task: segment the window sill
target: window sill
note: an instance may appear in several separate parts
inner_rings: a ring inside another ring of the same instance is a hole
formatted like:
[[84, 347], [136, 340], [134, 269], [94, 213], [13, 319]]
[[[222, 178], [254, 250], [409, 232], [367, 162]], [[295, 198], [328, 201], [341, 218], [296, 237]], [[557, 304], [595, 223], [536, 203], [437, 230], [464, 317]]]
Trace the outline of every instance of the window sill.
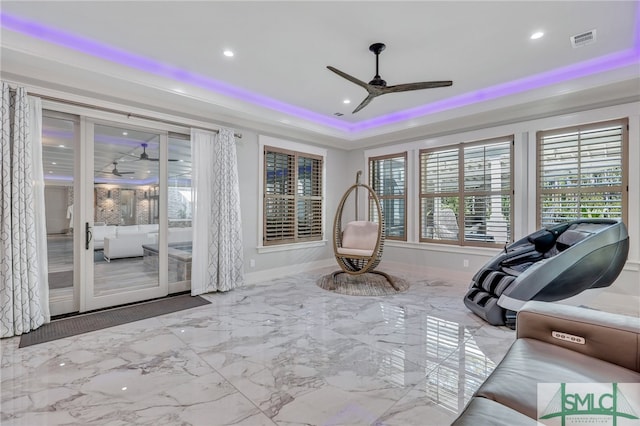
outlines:
[[403, 241], [385, 240], [385, 248], [390, 247], [407, 248], [419, 250], [444, 252], [460, 254], [492, 255], [494, 255], [503, 249], [498, 247], [494, 248], [490, 247], [464, 246], [445, 244], [429, 243], [409, 242]]
[[327, 245], [328, 240], [318, 240], [320, 241], [303, 242], [269, 246], [258, 246], [257, 249], [258, 253], [266, 253], [286, 251], [304, 249], [318, 247], [323, 247]]

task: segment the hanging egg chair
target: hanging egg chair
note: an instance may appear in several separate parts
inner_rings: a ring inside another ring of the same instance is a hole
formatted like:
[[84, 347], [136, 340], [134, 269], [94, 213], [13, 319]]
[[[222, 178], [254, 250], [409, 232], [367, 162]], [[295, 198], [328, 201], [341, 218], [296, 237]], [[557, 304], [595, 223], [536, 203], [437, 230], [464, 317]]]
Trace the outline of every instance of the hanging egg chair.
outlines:
[[[345, 273], [352, 275], [359, 275], [367, 273], [374, 273], [384, 276], [391, 286], [398, 292], [399, 289], [388, 274], [374, 270], [381, 260], [383, 251], [385, 231], [384, 218], [381, 203], [376, 193], [370, 186], [360, 182], [361, 171], [357, 171], [356, 182], [344, 194], [338, 206], [334, 221], [333, 244], [335, 257], [342, 271], [333, 272], [333, 279], [335, 284], [335, 278], [338, 274]], [[369, 198], [374, 200], [377, 222], [358, 219], [358, 191], [361, 187], [368, 192]], [[355, 196], [355, 220], [344, 223], [343, 218], [343, 212], [346, 201], [353, 192]]]

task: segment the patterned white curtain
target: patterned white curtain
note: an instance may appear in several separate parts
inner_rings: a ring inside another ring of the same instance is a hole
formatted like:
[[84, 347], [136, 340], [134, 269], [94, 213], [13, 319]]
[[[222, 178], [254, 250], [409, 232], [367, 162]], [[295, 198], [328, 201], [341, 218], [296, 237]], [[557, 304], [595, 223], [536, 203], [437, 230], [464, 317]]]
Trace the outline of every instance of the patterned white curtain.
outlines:
[[40, 99], [27, 96], [26, 90], [19, 87], [13, 92], [7, 83], [2, 82], [0, 169], [1, 190], [0, 201], [0, 338], [20, 335], [35, 329], [50, 320], [48, 304], [48, 281], [44, 201], [44, 186], [42, 164], [41, 124], [42, 120]]
[[195, 129], [191, 131], [193, 178], [192, 184], [194, 205], [193, 224], [194, 233], [193, 244], [191, 287], [191, 294], [196, 295], [218, 291], [228, 291], [243, 284], [243, 251], [236, 147], [233, 130], [223, 128], [217, 133]]

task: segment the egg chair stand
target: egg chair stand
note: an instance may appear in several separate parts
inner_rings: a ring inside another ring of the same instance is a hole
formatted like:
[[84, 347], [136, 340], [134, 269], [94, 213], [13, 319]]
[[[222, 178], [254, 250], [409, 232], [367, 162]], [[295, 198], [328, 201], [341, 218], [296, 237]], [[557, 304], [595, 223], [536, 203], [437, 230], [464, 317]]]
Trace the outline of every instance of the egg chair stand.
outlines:
[[[399, 291], [398, 286], [388, 274], [375, 270], [382, 258], [385, 231], [384, 218], [380, 201], [374, 190], [369, 186], [360, 182], [361, 171], [357, 171], [356, 182], [344, 194], [338, 206], [334, 221], [333, 244], [335, 258], [341, 269], [332, 274], [332, 285], [331, 290], [335, 289], [336, 278], [339, 274], [346, 273], [350, 275], [359, 275], [367, 273], [382, 275], [395, 290]], [[370, 197], [374, 202], [377, 214], [378, 222], [358, 220], [358, 190], [361, 188], [365, 189]], [[343, 212], [345, 204], [352, 192], [355, 192], [355, 220], [343, 225]]]

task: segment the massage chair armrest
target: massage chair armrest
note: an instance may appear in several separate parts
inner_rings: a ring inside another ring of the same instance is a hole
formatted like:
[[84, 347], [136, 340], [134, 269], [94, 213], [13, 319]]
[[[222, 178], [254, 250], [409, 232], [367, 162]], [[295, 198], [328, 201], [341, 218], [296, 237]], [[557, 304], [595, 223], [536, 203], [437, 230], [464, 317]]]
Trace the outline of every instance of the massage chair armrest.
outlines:
[[537, 340], [558, 346], [636, 371], [640, 373], [640, 318], [621, 315], [584, 308], [548, 302], [528, 301], [518, 313], [516, 337]]

